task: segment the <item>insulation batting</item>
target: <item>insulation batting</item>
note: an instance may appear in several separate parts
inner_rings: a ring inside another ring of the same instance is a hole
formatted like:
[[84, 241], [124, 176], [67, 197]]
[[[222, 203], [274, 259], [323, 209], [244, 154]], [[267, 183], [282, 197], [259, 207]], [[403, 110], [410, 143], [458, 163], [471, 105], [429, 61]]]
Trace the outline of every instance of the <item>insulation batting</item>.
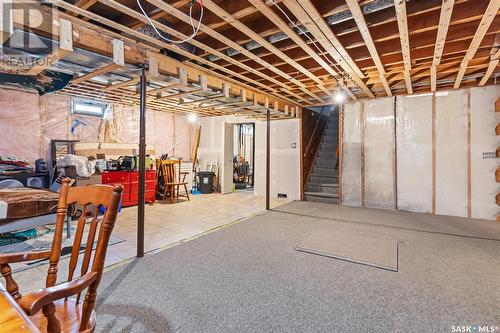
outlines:
[[[34, 93], [9, 90], [0, 90], [0, 130], [2, 134], [2, 139], [0, 145], [0, 154], [13, 154], [32, 163], [39, 158], [50, 160], [50, 139], [74, 139], [83, 142], [104, 142], [137, 143], [139, 138], [139, 107], [113, 105], [103, 119], [96, 117], [70, 114], [71, 97], [59, 94], [48, 94], [41, 97]], [[189, 161], [192, 141], [192, 132], [187, 122], [187, 116], [183, 115], [174, 116], [168, 113], [148, 109], [146, 115], [147, 144], [156, 147], [156, 154], [161, 154], [171, 147], [174, 142], [181, 142], [176, 148], [175, 154]], [[83, 121], [87, 126], [78, 126], [73, 134], [70, 127], [75, 119]]]

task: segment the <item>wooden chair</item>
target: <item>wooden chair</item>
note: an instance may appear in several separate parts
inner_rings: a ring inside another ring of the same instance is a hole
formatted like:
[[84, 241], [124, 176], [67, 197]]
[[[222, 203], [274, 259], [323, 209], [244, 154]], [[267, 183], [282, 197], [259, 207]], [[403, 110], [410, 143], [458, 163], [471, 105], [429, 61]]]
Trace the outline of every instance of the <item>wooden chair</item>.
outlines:
[[[189, 193], [187, 189], [187, 183], [185, 179], [188, 172], [181, 172], [181, 160], [162, 160], [161, 163], [162, 173], [164, 181], [164, 188], [163, 199], [166, 199], [168, 193], [172, 204], [176, 198], [178, 203], [180, 196], [185, 196], [190, 201]], [[180, 187], [183, 186], [185, 194], [181, 195], [180, 192]], [[178, 169], [178, 171], [175, 170]]]
[[[27, 253], [0, 254], [1, 273], [6, 280], [6, 288], [39, 329], [43, 332], [93, 332], [95, 325], [95, 315], [94, 308], [96, 297], [96, 292], [102, 276], [108, 243], [116, 218], [123, 188], [119, 186], [114, 187], [103, 185], [97, 185], [82, 187], [69, 187], [70, 179], [65, 179], [61, 187], [57, 211], [56, 224], [53, 242], [50, 250]], [[10, 263], [37, 260], [49, 258], [49, 266], [45, 288], [23, 296], [19, 293], [18, 286], [11, 274]], [[59, 259], [60, 259], [64, 223], [68, 207], [72, 204], [81, 204], [84, 208], [78, 222], [69, 265], [67, 282], [56, 285]], [[86, 212], [92, 212], [92, 218], [88, 226], [88, 236], [81, 263], [80, 276], [74, 278], [78, 262], [84, 230], [86, 226], [85, 219]], [[80, 305], [80, 294], [87, 289], [84, 301]], [[105, 212], [103, 218], [99, 217], [99, 208], [104, 206]], [[95, 253], [92, 260], [93, 245], [98, 231]], [[71, 296], [76, 296], [76, 298], [67, 298]]]

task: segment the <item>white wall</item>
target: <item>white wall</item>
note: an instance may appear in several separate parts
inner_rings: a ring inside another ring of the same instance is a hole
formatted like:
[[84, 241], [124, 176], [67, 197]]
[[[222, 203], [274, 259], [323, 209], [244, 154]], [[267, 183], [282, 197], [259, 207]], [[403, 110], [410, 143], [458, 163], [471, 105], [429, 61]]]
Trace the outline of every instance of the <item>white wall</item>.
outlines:
[[[394, 179], [397, 179], [397, 208], [401, 210], [432, 213], [433, 209], [433, 189], [432, 176], [435, 169], [435, 214], [467, 217], [470, 209], [472, 218], [495, 219], [500, 210], [495, 201], [495, 195], [499, 190], [494, 174], [499, 164], [494, 154], [500, 143], [500, 138], [495, 135], [495, 125], [500, 122], [500, 115], [495, 112], [495, 101], [500, 95], [500, 85], [435, 93], [435, 119], [432, 112], [433, 98], [431, 94], [396, 97], [396, 135], [394, 135], [394, 97], [349, 104], [344, 107], [343, 168], [343, 199], [347, 205], [360, 206], [359, 196], [363, 190], [361, 182], [361, 160], [360, 145], [364, 144], [365, 152], [365, 206], [393, 209], [395, 204], [389, 204], [393, 197]], [[468, 147], [468, 120], [470, 112], [470, 153]], [[360, 128], [363, 121], [365, 125], [364, 143], [362, 140]], [[393, 168], [392, 152], [394, 147], [396, 168]], [[361, 109], [364, 102], [365, 118], [361, 119]], [[434, 124], [435, 131], [435, 145], [433, 144], [432, 129]], [[436, 159], [434, 164], [431, 156], [434, 148]], [[471, 194], [470, 207], [468, 198], [469, 186]], [[471, 164], [470, 173], [467, 165], [469, 157]]]
[[[287, 195], [287, 198], [300, 201], [300, 119], [295, 119], [281, 120], [271, 121], [271, 197], [277, 197], [278, 193], [283, 193]], [[218, 117], [206, 117], [198, 119], [202, 128], [200, 142], [199, 155], [201, 166], [204, 169], [208, 163], [215, 163], [219, 162], [222, 166], [224, 144], [223, 143], [223, 123], [248, 123], [253, 121], [247, 118], [232, 116], [222, 116]], [[265, 196], [265, 158], [266, 136], [266, 121], [255, 121], [255, 165], [254, 176], [255, 180], [254, 195]], [[292, 148], [292, 143], [295, 143], [296, 148]]]

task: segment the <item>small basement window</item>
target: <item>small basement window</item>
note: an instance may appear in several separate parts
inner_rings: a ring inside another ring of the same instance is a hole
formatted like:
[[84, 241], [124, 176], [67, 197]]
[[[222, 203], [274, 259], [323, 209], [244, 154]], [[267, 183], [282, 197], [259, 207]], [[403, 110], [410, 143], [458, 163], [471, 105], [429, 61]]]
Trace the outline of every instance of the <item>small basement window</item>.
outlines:
[[73, 98], [72, 103], [71, 112], [74, 114], [98, 117], [102, 118], [108, 106], [108, 103], [87, 99]]

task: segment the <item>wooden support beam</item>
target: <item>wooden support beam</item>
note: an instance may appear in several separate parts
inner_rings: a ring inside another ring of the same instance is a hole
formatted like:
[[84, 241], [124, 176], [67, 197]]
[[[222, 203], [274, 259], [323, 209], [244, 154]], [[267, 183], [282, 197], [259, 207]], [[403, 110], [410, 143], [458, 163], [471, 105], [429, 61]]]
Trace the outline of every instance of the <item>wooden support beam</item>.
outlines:
[[495, 70], [499, 63], [500, 59], [500, 48], [495, 47], [492, 51], [492, 55], [486, 71], [485, 74], [481, 80], [478, 85], [480, 86], [484, 86], [491, 76], [492, 74]]
[[464, 58], [462, 62], [454, 84], [454, 90], [459, 88], [468, 66], [470, 61], [472, 60], [496, 15], [500, 8], [500, 0], [490, 0], [487, 8], [475, 33], [470, 45]]
[[27, 75], [34, 76], [39, 74], [50, 67], [58, 61], [73, 52], [66, 50], [59, 48], [58, 48], [49, 55], [45, 57], [41, 60], [37, 61], [35, 65], [31, 67], [28, 71], [24, 73], [19, 73], [22, 74]]
[[[296, 81], [293, 77], [265, 61], [259, 57], [255, 56], [254, 54], [218, 32], [201, 23], [200, 26], [200, 30], [204, 32], [208, 35], [222, 42], [270, 70], [291, 82]], [[170, 5], [160, 0], [145, 0], [190, 25], [191, 21], [197, 26], [199, 22], [191, 19], [188, 15], [182, 12]], [[312, 104], [311, 102], [297, 94], [296, 94], [291, 91], [292, 87], [282, 82], [253, 69], [254, 68], [250, 68], [251, 71], [260, 76], [282, 87], [285, 92], [308, 105]], [[304, 87], [299, 82], [298, 87]], [[238, 66], [242, 67], [242, 63], [238, 63]]]
[[113, 63], [104, 66], [91, 72], [87, 74], [74, 79], [69, 82], [74, 85], [91, 79], [98, 76], [103, 75], [119, 68], [123, 66]]
[[368, 27], [359, 3], [357, 0], [345, 0], [354, 19], [365, 44], [380, 75], [381, 74], [385, 74], [384, 68], [379, 56]]
[[408, 70], [404, 70], [404, 78], [406, 85], [406, 87], [408, 94], [413, 94], [413, 90], [412, 85], [410, 71]]
[[[333, 54], [332, 54], [337, 62], [342, 65], [342, 62], [349, 67], [351, 71], [355, 73], [359, 78], [364, 78], [364, 74], [357, 66], [354, 61], [343, 46], [324, 19], [310, 0], [298, 0], [292, 1], [296, 4], [290, 3], [288, 0], [283, 2], [288, 2], [294, 7], [298, 5], [302, 7], [302, 11], [306, 13], [310, 19], [312, 19], [314, 24], [320, 29], [322, 34], [333, 47]], [[301, 21], [301, 16], [296, 16], [294, 12], [294, 15]], [[307, 29], [309, 27], [306, 25]]]
[[431, 91], [434, 92], [436, 91], [437, 85], [437, 69], [435, 65], [432, 65], [430, 69], [431, 79]]
[[286, 22], [281, 19], [281, 17], [268, 7], [263, 0], [247, 0], [254, 6], [274, 24], [290, 38], [300, 47], [323, 68], [332, 76], [336, 76], [339, 74], [318, 54], [317, 50], [313, 50]]
[[345, 0], [351, 12], [366, 45], [378, 71], [380, 79], [388, 96], [392, 96], [391, 90], [389, 85], [384, 75], [385, 71], [384, 67], [381, 61], [371, 35], [360, 6], [357, 0]]
[[[230, 82], [235, 90], [243, 88], [256, 93], [260, 104], [264, 102], [267, 94], [274, 101], [278, 101], [281, 109], [286, 104], [293, 104], [297, 103], [265, 85], [199, 57], [172, 45], [165, 43], [98, 15], [81, 9], [62, 0], [47, 0], [47, 3], [60, 7], [68, 11], [98, 22], [102, 25], [115, 29], [133, 37], [128, 38], [108, 30], [103, 33], [103, 28], [81, 20], [63, 12], [59, 12], [58, 15], [67, 19], [78, 25], [79, 34], [74, 36], [76, 44], [80, 48], [108, 56], [112, 54], [112, 48], [109, 42], [109, 37], [124, 39], [126, 43], [125, 62], [137, 65], [145, 62], [145, 58], [156, 57], [159, 61], [159, 72], [166, 75], [176, 75], [176, 67], [184, 67], [188, 72], [188, 77], [197, 77], [202, 74], [208, 76], [208, 86], [215, 89], [221, 89], [224, 82]], [[217, 73], [192, 62], [188, 61], [181, 62], [159, 53], [160, 48], [168, 49], [211, 67], [221, 70], [224, 74]], [[48, 34], [53, 31], [53, 26], [46, 23], [51, 21], [47, 19], [42, 26], [36, 26], [31, 22], [24, 22], [21, 17], [15, 17], [15, 24], [22, 26], [36, 28]], [[258, 90], [244, 82], [249, 82], [265, 90]], [[42, 7], [34, 2], [30, 5], [36, 10]], [[144, 41], [157, 46], [158, 50], [146, 45]], [[230, 77], [231, 75], [242, 79], [239, 81]], [[265, 93], [268, 89], [271, 93]]]
[[438, 29], [434, 51], [433, 61], [430, 72], [431, 76], [431, 91], [435, 92], [437, 88], [437, 67], [440, 63], [444, 48], [453, 10], [455, 0], [443, 0], [438, 27]]
[[87, 9], [89, 8], [97, 2], [97, 0], [79, 0], [75, 3], [75, 7], [76, 6], [82, 9]]
[[154, 58], [150, 58], [152, 59], [148, 59], [148, 78], [154, 78], [159, 77], [160, 73], [159, 72], [159, 66], [158, 59]]
[[[199, 82], [200, 88], [189, 88], [190, 90], [177, 93], [165, 96], [157, 96], [156, 98], [157, 100], [166, 99], [176, 98], [178, 99], [182, 97], [190, 95], [195, 93], [206, 92], [208, 91], [207, 81], [207, 77], [203, 75], [199, 75]], [[183, 83], [181, 78], [181, 84]]]
[[364, 75], [354, 63], [352, 59], [340, 43], [326, 22], [325, 22], [323, 17], [309, 0], [284, 0], [283, 2], [288, 9], [293, 13], [316, 39], [335, 60], [360, 88], [371, 98], [375, 97], [371, 91], [361, 79]]
[[440, 64], [441, 58], [446, 41], [447, 34], [450, 23], [453, 10], [453, 5], [454, 7], [455, 0], [443, 0], [440, 16], [435, 46], [433, 60], [433, 66], [436, 66]]
[[[282, 59], [303, 74], [315, 82], [318, 88], [327, 94], [330, 94], [329, 90], [324, 87], [321, 80], [307, 69], [298, 63], [258, 34], [227, 12], [217, 5], [211, 0], [205, 0], [203, 3], [205, 7], [231, 25], [274, 54]], [[302, 83], [293, 78], [292, 82], [300, 86], [300, 89], [317, 100], [322, 100], [321, 98], [307, 90]]]
[[31, 75], [37, 75], [50, 67], [55, 63], [73, 52], [73, 31], [72, 24], [69, 20], [59, 19], [59, 47], [50, 54], [45, 57], [41, 60], [37, 61], [35, 65], [30, 68], [27, 72], [22, 74]]
[[410, 73], [411, 67], [411, 61], [409, 39], [406, 6], [406, 0], [395, 0], [395, 7], [399, 32], [400, 36], [401, 48], [405, 70], [404, 71], [404, 76], [406, 84], [408, 95], [413, 93], [411, 82], [411, 77]]

